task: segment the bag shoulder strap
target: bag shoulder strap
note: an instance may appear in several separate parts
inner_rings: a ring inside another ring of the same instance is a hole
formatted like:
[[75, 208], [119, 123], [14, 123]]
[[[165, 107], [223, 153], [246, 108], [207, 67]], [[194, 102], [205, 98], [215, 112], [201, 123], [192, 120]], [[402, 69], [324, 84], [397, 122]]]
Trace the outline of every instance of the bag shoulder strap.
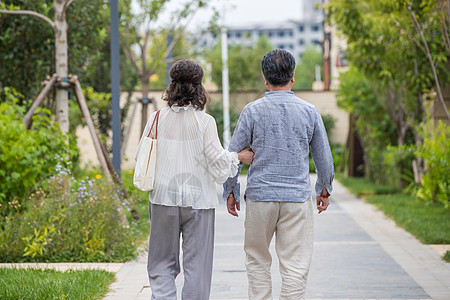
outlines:
[[153, 127], [155, 123], [156, 120], [155, 135], [155, 139], [157, 139], [157, 131], [159, 119], [160, 110], [158, 110], [156, 114], [151, 127], [147, 136], [148, 137], [150, 137], [150, 135], [152, 131]]

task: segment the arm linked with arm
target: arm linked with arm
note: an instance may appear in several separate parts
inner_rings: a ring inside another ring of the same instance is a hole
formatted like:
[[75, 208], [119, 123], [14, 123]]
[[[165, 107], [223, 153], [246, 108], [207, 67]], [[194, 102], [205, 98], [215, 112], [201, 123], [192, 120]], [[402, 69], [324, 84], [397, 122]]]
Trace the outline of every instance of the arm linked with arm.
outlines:
[[[245, 107], [240, 116], [230, 142], [229, 151], [239, 152], [246, 148], [250, 147], [252, 140], [251, 122], [250, 115]], [[223, 185], [223, 198], [225, 201], [232, 192], [236, 200], [239, 201], [240, 199], [240, 184], [238, 180], [238, 177], [242, 168], [242, 163], [240, 163], [238, 173], [233, 177], [228, 179]]]
[[315, 117], [314, 128], [312, 138], [310, 142], [311, 150], [311, 154], [313, 158], [316, 169], [317, 175], [317, 180], [315, 186], [315, 190], [316, 196], [320, 196], [324, 187], [330, 195], [332, 191], [332, 182], [334, 178], [334, 171], [333, 160], [326, 131], [321, 117], [319, 111], [315, 108]]

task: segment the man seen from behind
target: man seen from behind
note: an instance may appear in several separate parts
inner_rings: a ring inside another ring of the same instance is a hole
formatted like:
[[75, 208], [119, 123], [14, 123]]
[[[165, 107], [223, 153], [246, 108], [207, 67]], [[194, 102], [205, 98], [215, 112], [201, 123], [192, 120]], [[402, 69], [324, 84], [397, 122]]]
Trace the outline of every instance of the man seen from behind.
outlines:
[[[255, 154], [248, 173], [247, 187], [245, 193], [246, 205], [244, 250], [246, 254], [246, 265], [249, 284], [249, 299], [272, 299], [272, 289], [270, 268], [272, 259], [269, 250], [270, 243], [274, 234], [276, 252], [280, 262], [280, 270], [282, 281], [280, 300], [293, 299], [304, 299], [306, 285], [313, 249], [313, 205], [309, 173], [309, 154], [310, 150], [315, 163], [317, 178], [315, 185], [315, 200], [319, 214], [327, 209], [330, 203], [328, 198], [332, 191], [332, 183], [334, 176], [333, 161], [325, 128], [318, 109], [311, 104], [295, 96], [291, 90], [294, 82], [295, 61], [293, 56], [285, 50], [277, 49], [267, 53], [260, 64], [268, 91], [264, 97], [248, 104], [242, 111], [229, 146], [229, 151], [238, 152], [250, 146]], [[239, 173], [233, 178], [229, 178], [224, 184], [224, 197], [227, 201], [227, 209], [230, 214], [237, 216], [240, 209], [240, 186], [238, 180]]]

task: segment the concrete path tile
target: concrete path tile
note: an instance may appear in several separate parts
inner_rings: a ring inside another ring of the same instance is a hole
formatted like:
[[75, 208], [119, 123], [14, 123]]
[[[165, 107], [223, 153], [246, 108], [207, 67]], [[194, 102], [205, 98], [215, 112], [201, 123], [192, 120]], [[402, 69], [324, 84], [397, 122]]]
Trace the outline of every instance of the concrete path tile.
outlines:
[[[373, 206], [353, 196], [340, 183], [336, 183], [332, 198], [332, 204], [326, 213], [315, 216], [315, 238], [313, 259], [308, 282], [307, 299], [426, 299], [450, 300], [450, 264], [443, 262], [437, 252], [431, 247], [421, 244], [408, 233], [397, 227], [393, 221], [387, 218]], [[229, 216], [223, 203], [216, 211], [216, 237], [214, 267], [211, 292], [211, 299], [219, 300], [223, 299], [232, 300], [247, 299], [247, 278], [245, 270], [245, 255], [243, 249], [243, 241], [245, 206], [244, 202], [239, 218]], [[117, 280], [111, 287], [111, 291], [105, 299], [150, 299], [151, 292], [146, 273], [146, 257], [142, 256], [136, 261], [125, 264], [117, 274]], [[273, 293], [274, 299], [278, 298], [281, 286], [281, 279], [279, 275], [278, 262], [272, 242], [271, 251], [273, 257], [272, 270]], [[183, 273], [175, 280], [180, 291], [183, 283]], [[245, 189], [245, 177], [241, 176], [241, 188]], [[221, 194], [221, 189], [218, 185], [218, 193]], [[311, 176], [314, 183], [316, 176]]]

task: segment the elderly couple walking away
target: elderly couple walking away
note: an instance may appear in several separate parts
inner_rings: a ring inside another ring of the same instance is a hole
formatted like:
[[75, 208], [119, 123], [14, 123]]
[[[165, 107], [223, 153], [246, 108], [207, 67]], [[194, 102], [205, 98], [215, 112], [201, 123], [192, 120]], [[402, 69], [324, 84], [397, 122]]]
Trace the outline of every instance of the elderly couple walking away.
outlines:
[[[332, 156], [323, 122], [317, 108], [305, 101], [296, 97], [291, 90], [294, 80], [295, 60], [288, 51], [277, 49], [267, 53], [260, 64], [268, 91], [262, 98], [248, 104], [241, 113], [228, 150], [224, 150], [220, 144], [215, 119], [203, 110], [209, 97], [202, 85], [203, 70], [196, 62], [184, 60], [174, 63], [170, 71], [171, 82], [163, 96], [169, 105], [159, 111], [156, 166], [154, 187], [150, 194], [150, 214], [151, 224], [148, 259], [148, 272], [152, 293], [152, 299], [177, 299], [175, 280], [180, 271], [180, 234], [182, 239], [184, 282], [181, 294], [183, 300], [209, 300], [213, 262], [215, 211], [219, 201], [216, 192], [216, 183], [223, 184], [224, 191], [223, 196], [230, 214], [237, 217], [240, 209], [240, 189], [238, 177], [242, 163], [250, 164], [247, 187], [244, 196], [246, 206], [244, 246], [249, 287], [248, 292], [249, 299], [272, 299], [270, 243], [274, 234], [276, 251], [279, 260], [282, 283], [280, 299], [303, 299], [311, 260], [313, 244], [313, 203], [310, 186], [308, 161], [310, 151], [315, 163], [318, 178], [315, 187], [316, 208], [320, 214], [328, 208], [334, 174]], [[150, 128], [156, 116], [156, 111], [148, 120], [143, 137], [155, 135], [156, 128]]]

